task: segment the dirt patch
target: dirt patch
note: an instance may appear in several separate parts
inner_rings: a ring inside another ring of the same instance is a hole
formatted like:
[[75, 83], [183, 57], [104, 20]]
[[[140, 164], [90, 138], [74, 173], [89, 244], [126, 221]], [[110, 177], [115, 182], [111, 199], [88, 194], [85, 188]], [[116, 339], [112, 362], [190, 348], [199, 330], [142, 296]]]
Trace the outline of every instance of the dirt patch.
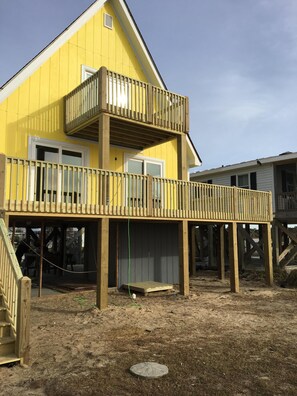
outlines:
[[[186, 299], [173, 292], [165, 295], [137, 296], [135, 301], [130, 299], [126, 293], [114, 291], [109, 294], [109, 308], [101, 312], [95, 308], [95, 291], [36, 298], [32, 300], [31, 347], [31, 361], [29, 367], [23, 368], [18, 365], [0, 368], [0, 395], [47, 395], [51, 396], [94, 395], [258, 395], [296, 395], [297, 391], [297, 337], [297, 320], [296, 311], [297, 289], [265, 288], [262, 281], [242, 279], [240, 294], [230, 294], [228, 282], [221, 282], [212, 277], [200, 277], [191, 280], [191, 295]], [[129, 367], [143, 361], [152, 361], [169, 366], [169, 375], [158, 379], [143, 379], [130, 375]]]

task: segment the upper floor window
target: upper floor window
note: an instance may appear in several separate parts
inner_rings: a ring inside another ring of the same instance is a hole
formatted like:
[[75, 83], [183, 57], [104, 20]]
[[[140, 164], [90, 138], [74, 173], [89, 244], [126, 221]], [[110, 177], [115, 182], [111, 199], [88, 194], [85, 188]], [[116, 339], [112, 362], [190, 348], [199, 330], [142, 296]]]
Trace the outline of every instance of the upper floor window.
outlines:
[[97, 70], [88, 66], [84, 65], [82, 65], [81, 78], [82, 83], [84, 81], [93, 75], [93, 74], [97, 72]]
[[110, 15], [106, 13], [103, 14], [104, 22], [104, 26], [110, 29], [114, 28], [113, 27], [113, 17]]
[[256, 172], [251, 172], [249, 173], [236, 175], [232, 175], [231, 178], [231, 186], [236, 186], [240, 188], [243, 188], [255, 190], [257, 189], [257, 181]]

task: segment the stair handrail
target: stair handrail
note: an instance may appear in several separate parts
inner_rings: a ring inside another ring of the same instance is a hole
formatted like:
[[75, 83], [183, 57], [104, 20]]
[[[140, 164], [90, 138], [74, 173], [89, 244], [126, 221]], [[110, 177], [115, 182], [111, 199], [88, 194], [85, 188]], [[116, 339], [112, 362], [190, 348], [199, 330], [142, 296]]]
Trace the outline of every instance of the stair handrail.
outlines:
[[3, 303], [7, 311], [7, 318], [11, 325], [11, 328], [16, 341], [15, 350], [16, 354], [24, 363], [28, 363], [29, 337], [30, 303], [31, 281], [28, 277], [24, 277], [15, 254], [15, 252], [9, 237], [7, 228], [3, 218], [0, 218], [0, 288], [3, 299]]

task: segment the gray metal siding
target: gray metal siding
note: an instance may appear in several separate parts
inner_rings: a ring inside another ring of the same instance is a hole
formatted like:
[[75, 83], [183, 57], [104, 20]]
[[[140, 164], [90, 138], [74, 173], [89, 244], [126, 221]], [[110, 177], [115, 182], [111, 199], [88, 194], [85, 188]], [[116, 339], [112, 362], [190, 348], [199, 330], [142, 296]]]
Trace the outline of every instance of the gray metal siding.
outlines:
[[178, 228], [177, 224], [155, 223], [145, 223], [129, 222], [130, 234], [130, 254], [131, 258], [129, 266], [128, 251], [128, 223], [119, 223], [119, 255], [118, 259], [119, 271], [119, 286], [125, 283], [132, 282], [149, 281], [147, 280], [171, 283], [179, 283], [179, 266], [178, 243]]

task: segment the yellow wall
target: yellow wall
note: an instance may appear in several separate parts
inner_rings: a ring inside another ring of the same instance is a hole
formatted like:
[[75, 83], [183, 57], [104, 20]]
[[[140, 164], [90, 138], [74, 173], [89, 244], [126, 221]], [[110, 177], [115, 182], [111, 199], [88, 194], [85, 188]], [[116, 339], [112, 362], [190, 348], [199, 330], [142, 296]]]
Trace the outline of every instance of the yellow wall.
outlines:
[[[104, 65], [109, 69], [142, 81], [146, 81], [140, 65], [110, 5], [107, 4], [99, 11], [37, 70], [12, 93], [5, 101], [0, 104], [0, 129], [1, 133], [0, 146], [0, 151], [10, 156], [28, 158], [28, 137], [32, 136], [86, 146], [90, 148], [90, 166], [96, 167], [98, 162], [97, 146], [81, 139], [68, 138], [65, 134], [63, 128], [63, 97], [81, 83], [81, 66], [85, 65], [97, 69]], [[169, 142], [144, 151], [138, 154], [166, 160], [166, 177], [176, 178], [176, 142]], [[111, 148], [111, 169], [123, 171], [124, 155], [122, 149]], [[114, 27], [111, 31], [103, 26], [103, 12], [113, 15]]]

